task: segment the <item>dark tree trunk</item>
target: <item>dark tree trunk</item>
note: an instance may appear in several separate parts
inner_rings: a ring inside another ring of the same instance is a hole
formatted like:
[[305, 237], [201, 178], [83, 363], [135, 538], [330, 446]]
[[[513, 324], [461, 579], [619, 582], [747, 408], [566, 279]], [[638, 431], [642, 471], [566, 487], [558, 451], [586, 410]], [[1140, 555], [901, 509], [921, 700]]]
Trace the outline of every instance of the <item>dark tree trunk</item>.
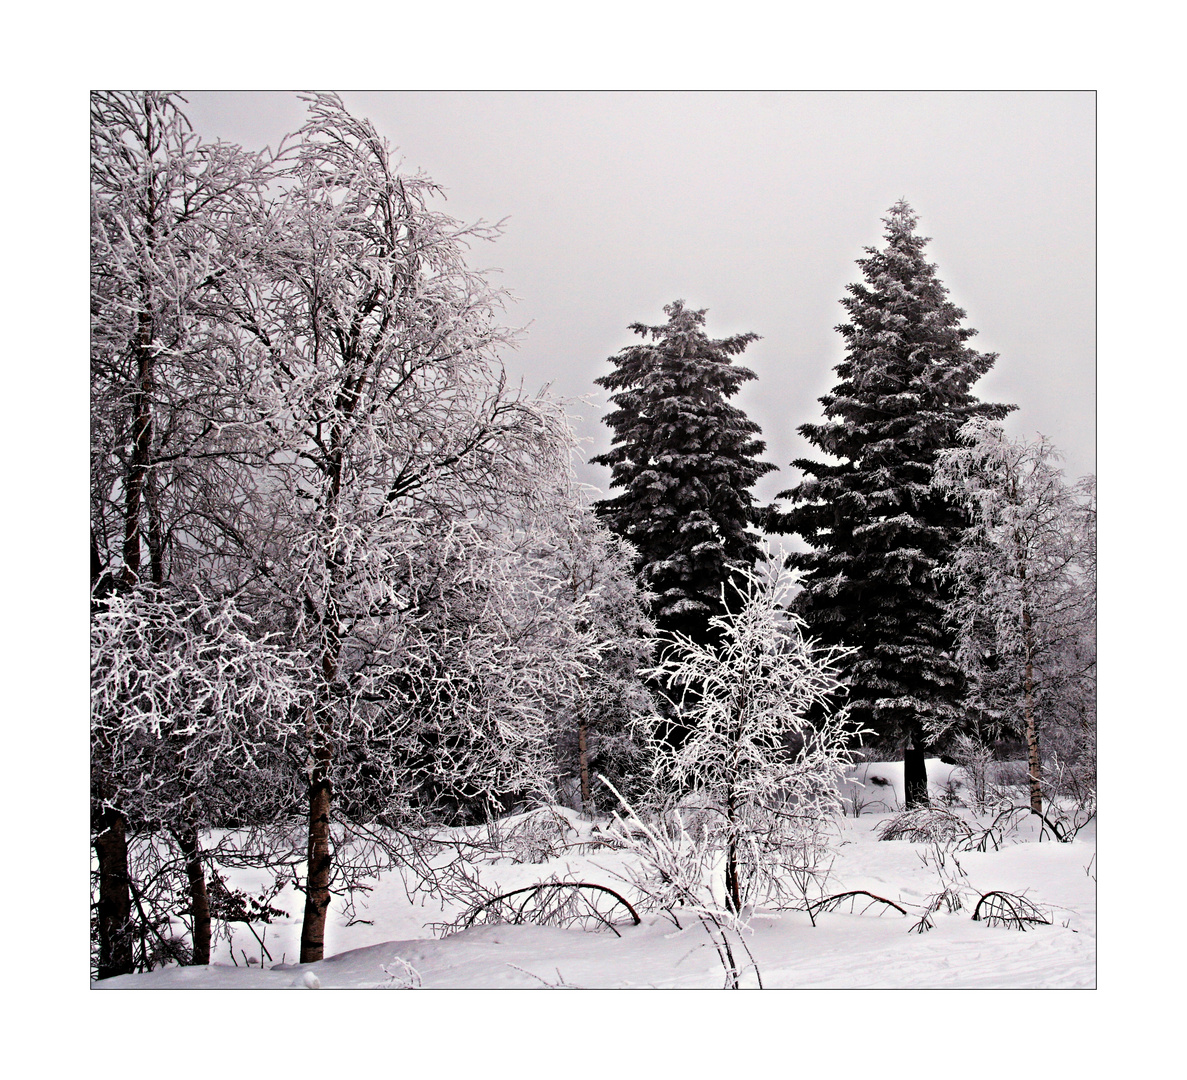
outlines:
[[736, 914], [741, 914], [740, 886], [737, 863], [737, 840], [731, 836], [727, 843], [725, 875], [726, 899], [726, 909]]
[[[341, 646], [338, 634], [338, 607], [331, 599], [323, 618], [322, 686], [321, 700], [309, 716], [309, 739], [313, 761], [309, 787], [309, 826], [307, 856], [306, 897], [301, 938], [300, 963], [310, 963], [323, 960], [326, 917], [331, 899], [330, 886], [332, 867], [330, 820], [332, 801], [332, 783], [333, 685], [338, 672], [338, 654]], [[339, 568], [331, 561], [332, 572]]]
[[99, 957], [97, 975], [99, 979], [130, 973], [133, 969], [133, 941], [131, 929], [131, 896], [128, 864], [125, 818], [117, 811], [108, 807], [100, 816], [99, 827], [94, 843], [99, 870], [98, 926], [99, 932]]
[[[308, 841], [306, 895], [300, 950], [300, 963], [312, 963], [323, 959], [326, 918], [331, 897], [329, 885], [331, 868], [330, 833], [331, 786], [328, 777], [312, 781], [309, 790], [309, 837]], [[328, 755], [318, 770], [328, 769]]]
[[[339, 673], [339, 661], [342, 644], [340, 629], [340, 591], [344, 574], [344, 557], [340, 550], [326, 550], [326, 564], [329, 571], [330, 585], [321, 617], [321, 688], [318, 702], [309, 716], [309, 739], [312, 762], [309, 789], [309, 829], [307, 855], [306, 896], [301, 938], [300, 964], [323, 960], [326, 917], [331, 899], [330, 886], [332, 867], [330, 820], [332, 801], [332, 783], [334, 707], [334, 686]], [[326, 536], [333, 537], [338, 525], [338, 501], [341, 490], [343, 458], [341, 429], [336, 427], [331, 437], [331, 452], [325, 469], [328, 482], [327, 503], [330, 509], [325, 521]], [[344, 410], [348, 419], [357, 401], [357, 391]], [[340, 394], [338, 406], [344, 405]]]
[[149, 471], [145, 477], [144, 496], [148, 519], [148, 533], [147, 537], [150, 560], [150, 570], [151, 580], [158, 585], [163, 584], [165, 579], [164, 564], [164, 534], [159, 503], [157, 496], [157, 484], [153, 472]]
[[[324, 700], [310, 717], [311, 739], [314, 759], [309, 788], [309, 813], [307, 859], [306, 894], [300, 949], [300, 963], [310, 963], [323, 960], [326, 919], [331, 898], [330, 887], [332, 864], [330, 821], [332, 801], [332, 783], [330, 777], [332, 761], [331, 739], [332, 705], [329, 700]], [[327, 697], [336, 668], [328, 652], [323, 658]]]
[[1030, 796], [1030, 806], [1033, 813], [1042, 815], [1041, 762], [1038, 719], [1034, 709], [1035, 687], [1033, 654], [1034, 650], [1034, 636], [1029, 609], [1024, 606], [1022, 614], [1026, 655], [1024, 674], [1024, 715], [1028, 762], [1028, 776]]
[[592, 815], [593, 809], [589, 769], [587, 731], [587, 726], [585, 718], [581, 717], [578, 722], [578, 742], [580, 765], [580, 784], [582, 808], [583, 812]]
[[94, 530], [93, 527], [90, 531], [90, 578], [92, 594], [94, 593], [95, 588], [103, 573], [103, 564], [100, 556]]
[[133, 585], [138, 581], [141, 565], [141, 519], [144, 490], [150, 461], [153, 430], [151, 403], [153, 388], [152, 317], [146, 312], [141, 312], [138, 318], [136, 391], [132, 396], [132, 454], [125, 479], [124, 543], [123, 554], [125, 585]]
[[910, 746], [904, 749], [904, 781], [906, 810], [929, 807], [928, 788], [924, 751], [920, 746], [920, 740], [916, 737]]
[[177, 836], [185, 861], [190, 893], [191, 913], [193, 920], [191, 965], [202, 966], [210, 964], [211, 932], [211, 917], [209, 899], [202, 860], [197, 827], [191, 826]]
[[734, 796], [732, 790], [727, 798], [726, 816], [730, 832], [727, 843], [725, 872], [726, 908], [735, 914], [741, 914], [740, 882], [737, 863], [736, 808]]
[[[109, 808], [100, 812], [94, 824], [97, 829], [94, 844], [99, 873], [98, 927], [99, 941], [98, 979], [129, 973], [133, 970], [133, 945], [130, 925], [131, 909], [130, 880], [127, 857], [126, 824], [122, 814]], [[93, 530], [91, 534], [91, 584], [93, 609], [99, 583], [105, 578]], [[95, 797], [102, 798], [101, 792], [96, 790]]]

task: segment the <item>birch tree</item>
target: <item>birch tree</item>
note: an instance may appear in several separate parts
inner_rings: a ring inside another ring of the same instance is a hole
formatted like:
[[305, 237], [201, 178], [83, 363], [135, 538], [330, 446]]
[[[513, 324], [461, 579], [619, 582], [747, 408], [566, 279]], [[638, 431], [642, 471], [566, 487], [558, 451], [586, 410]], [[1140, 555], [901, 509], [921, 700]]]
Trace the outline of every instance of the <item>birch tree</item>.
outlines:
[[970, 679], [969, 705], [1006, 730], [1021, 732], [1026, 739], [1031, 810], [1043, 813], [1041, 728], [1044, 719], [1076, 712], [1086, 730], [1095, 711], [1095, 484], [1090, 477], [1074, 488], [1065, 481], [1054, 445], [1043, 435], [1032, 441], [1008, 438], [999, 425], [976, 419], [960, 429], [961, 444], [939, 455], [933, 486], [963, 507], [971, 518], [946, 571], [954, 589], [948, 612], [959, 633], [958, 660]]
[[93, 114], [92, 343], [92, 769], [99, 879], [100, 975], [131, 970], [128, 836], [172, 835], [186, 863], [195, 960], [209, 955], [201, 831], [229, 817], [283, 830], [287, 784], [300, 785], [307, 833], [302, 961], [322, 958], [329, 900], [412, 853], [412, 830], [446, 820], [469, 820], [555, 793], [557, 724], [608, 650], [588, 593], [573, 601], [556, 523], [572, 519], [571, 432], [560, 404], [509, 389], [498, 354], [514, 337], [500, 322], [502, 295], [466, 263], [470, 244], [495, 238], [497, 227], [464, 225], [432, 208], [440, 193], [426, 177], [401, 173], [372, 125], [350, 116], [333, 95], [311, 95], [306, 126], [266, 159], [195, 139], [174, 95], [96, 95]]
[[202, 143], [191, 130], [178, 95], [147, 92], [93, 94], [91, 113], [91, 536], [93, 576], [107, 572], [128, 588], [141, 580], [159, 583], [218, 548], [223, 539], [212, 526], [229, 517], [221, 509], [243, 482], [242, 447], [231, 443], [246, 389], [239, 347], [222, 292], [226, 280], [248, 278], [269, 163], [234, 146]]
[[[232, 445], [242, 388], [233, 339], [220, 315], [219, 281], [243, 270], [250, 222], [257, 219], [268, 168], [262, 159], [223, 144], [203, 144], [189, 128], [179, 96], [157, 92], [103, 93], [91, 99], [91, 498], [90, 543], [92, 596], [99, 602], [116, 588], [129, 592], [146, 583], [158, 591], [169, 580], [211, 579], [211, 560], [226, 539], [227, 506], [239, 497], [245, 477], [241, 446]], [[101, 769], [92, 776], [93, 837], [99, 865], [100, 976], [130, 971], [131, 951], [126, 932], [130, 911], [126, 816]]]
[[[427, 178], [398, 172], [387, 145], [368, 122], [351, 117], [333, 95], [309, 96], [309, 118], [284, 157], [281, 193], [271, 205], [276, 241], [268, 256], [270, 292], [255, 321], [258, 346], [269, 359], [270, 384], [259, 402], [275, 430], [270, 485], [276, 496], [276, 572], [271, 576], [272, 597], [309, 661], [313, 702], [308, 737], [308, 863], [300, 961], [321, 960], [334, 866], [331, 827], [335, 781], [344, 782], [342, 751], [369, 716], [400, 714], [381, 707], [394, 656], [406, 648], [420, 593], [409, 582], [425, 537], [443, 536], [458, 522], [499, 519], [511, 507], [531, 507], [541, 499], [540, 472], [569, 454], [567, 429], [557, 411], [508, 389], [497, 353], [512, 337], [497, 321], [503, 297], [465, 261], [468, 244], [493, 237], [498, 231], [481, 224], [465, 226], [429, 206], [439, 192]], [[508, 761], [515, 753], [505, 745], [498, 751]]]
[[587, 673], [569, 698], [560, 703], [557, 727], [557, 767], [562, 778], [575, 777], [582, 809], [589, 814], [595, 809], [594, 779], [600, 775], [611, 781], [617, 790], [634, 799], [644, 784], [649, 766], [647, 747], [634, 734], [635, 719], [654, 710], [653, 698], [639, 672], [651, 663], [654, 626], [647, 612], [653, 595], [641, 591], [631, 571], [637, 554], [631, 544], [612, 534], [574, 492], [561, 492], [547, 540], [546, 561], [560, 583], [555, 619], [571, 620], [568, 635], [588, 637]]

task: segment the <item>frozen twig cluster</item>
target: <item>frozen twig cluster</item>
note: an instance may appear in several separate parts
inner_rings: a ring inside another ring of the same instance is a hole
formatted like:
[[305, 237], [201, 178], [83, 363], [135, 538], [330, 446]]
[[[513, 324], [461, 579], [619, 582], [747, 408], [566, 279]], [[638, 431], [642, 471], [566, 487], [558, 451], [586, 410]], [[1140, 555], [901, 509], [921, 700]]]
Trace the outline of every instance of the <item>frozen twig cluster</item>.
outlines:
[[[640, 897], [640, 907], [662, 911], [681, 930], [680, 913], [696, 919], [707, 933], [724, 971], [726, 988], [739, 989], [746, 973], [752, 971], [758, 987], [762, 987], [761, 973], [745, 939], [749, 929], [743, 911], [731, 909], [717, 898], [713, 885], [714, 869], [720, 858], [719, 836], [705, 826], [704, 818], [693, 822], [690, 829], [681, 811], [672, 811], [646, 824], [628, 801], [602, 778], [618, 800], [625, 817], [615, 813], [623, 838], [623, 847], [634, 859], [628, 864], [627, 879]], [[744, 953], [747, 963], [740, 962]]]

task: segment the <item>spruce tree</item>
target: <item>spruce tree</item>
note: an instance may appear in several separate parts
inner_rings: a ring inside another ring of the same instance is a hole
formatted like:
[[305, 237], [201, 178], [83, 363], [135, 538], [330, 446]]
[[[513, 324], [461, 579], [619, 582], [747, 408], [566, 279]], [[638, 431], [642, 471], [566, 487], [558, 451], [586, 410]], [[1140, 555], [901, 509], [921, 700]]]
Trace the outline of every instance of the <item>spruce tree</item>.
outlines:
[[1015, 406], [980, 403], [969, 390], [993, 365], [997, 354], [976, 352], [965, 343], [977, 332], [960, 324], [967, 314], [948, 299], [948, 291], [923, 253], [929, 239], [915, 234], [917, 217], [901, 199], [885, 219], [885, 249], [867, 248], [867, 257], [857, 261], [865, 281], [850, 285], [843, 303], [851, 320], [837, 327], [846, 343], [846, 358], [835, 368], [840, 380], [821, 400], [827, 421], [798, 428], [829, 460], [794, 460], [804, 477], [798, 486], [779, 495], [793, 501], [789, 512], [771, 514], [771, 531], [799, 534], [812, 550], [790, 555], [789, 564], [802, 572], [803, 591], [795, 600], [799, 612], [822, 643], [857, 647], [846, 666], [853, 717], [873, 732], [879, 745], [904, 749], [907, 806], [924, 804], [927, 797], [923, 754], [929, 728], [939, 729], [955, 718], [962, 691], [953, 634], [945, 617], [945, 584], [938, 573], [948, 561], [964, 524], [959, 511], [929, 488], [937, 453], [958, 444], [958, 428], [974, 417], [999, 420]]
[[669, 322], [662, 326], [631, 325], [643, 340], [610, 358], [615, 370], [595, 382], [610, 391], [615, 410], [604, 418], [615, 434], [611, 450], [591, 460], [611, 468], [611, 484], [619, 493], [594, 505], [613, 532], [629, 541], [638, 552], [635, 568], [645, 586], [656, 595], [653, 611], [658, 630], [682, 633], [701, 643], [710, 640], [709, 618], [722, 612], [722, 589], [736, 567], [752, 567], [760, 555], [759, 535], [750, 527], [755, 513], [751, 486], [775, 465], [757, 460], [764, 449], [759, 427], [728, 401], [755, 373], [731, 361], [759, 336], [752, 332], [714, 341], [704, 332], [706, 310], [690, 310], [680, 300], [663, 308]]

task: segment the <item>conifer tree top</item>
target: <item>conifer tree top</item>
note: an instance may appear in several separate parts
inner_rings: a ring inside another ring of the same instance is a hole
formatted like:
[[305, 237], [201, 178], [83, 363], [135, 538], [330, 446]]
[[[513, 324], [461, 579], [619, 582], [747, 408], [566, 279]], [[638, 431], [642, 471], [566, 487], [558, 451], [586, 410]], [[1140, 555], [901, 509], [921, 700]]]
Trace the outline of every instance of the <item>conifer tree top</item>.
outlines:
[[629, 325], [629, 329], [642, 337], [645, 343], [649, 337], [656, 345], [638, 344], [624, 348], [612, 361], [617, 365], [612, 372], [595, 380], [596, 384], [610, 390], [619, 390], [637, 383], [644, 373], [644, 367], [660, 362], [672, 365], [709, 360], [721, 365], [718, 390], [730, 397], [743, 382], [756, 378], [754, 371], [731, 364], [730, 357], [741, 354], [751, 342], [759, 339], [759, 334], [747, 333], [716, 340], [708, 338], [704, 330], [708, 309], [689, 309], [683, 300], [677, 300], [662, 309], [669, 319], [665, 325], [653, 326], [637, 322]]
[[[961, 422], [988, 409], [998, 418], [1011, 407], [981, 405], [970, 393], [972, 385], [992, 368], [998, 354], [977, 352], [965, 345], [978, 331], [961, 324], [967, 313], [952, 302], [934, 264], [927, 261], [923, 252], [930, 238], [916, 235], [917, 216], [905, 199], [897, 201], [884, 219], [885, 248], [866, 247], [866, 257], [856, 260], [864, 280], [847, 286], [848, 295], [841, 300], [850, 320], [835, 327], [846, 341], [846, 357], [834, 368], [841, 380], [820, 402], [832, 424], [803, 424], [799, 431], [826, 452], [843, 459], [857, 460], [886, 438], [886, 425], [895, 421], [917, 428], [917, 432], [943, 430], [942, 444], [948, 444]], [[936, 446], [928, 444], [923, 455], [930, 460]], [[796, 461], [797, 466], [811, 472], [808, 462]]]

